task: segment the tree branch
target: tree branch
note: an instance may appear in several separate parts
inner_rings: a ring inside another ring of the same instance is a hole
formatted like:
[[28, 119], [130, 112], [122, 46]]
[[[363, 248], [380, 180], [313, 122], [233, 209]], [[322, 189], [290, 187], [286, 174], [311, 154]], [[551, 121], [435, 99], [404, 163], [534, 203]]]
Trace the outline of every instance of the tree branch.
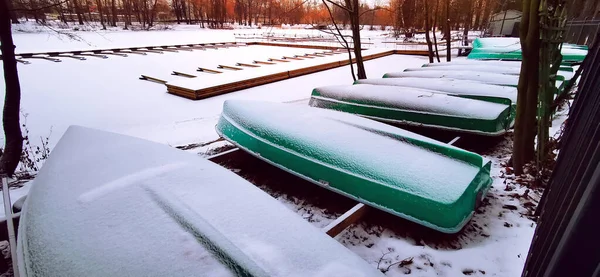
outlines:
[[375, 7], [375, 8], [367, 10], [368, 11], [362, 11], [364, 12], [360, 13], [359, 18], [363, 16], [365, 14], [370, 12], [374, 12], [378, 10], [384, 10], [389, 12], [393, 12], [392, 11], [384, 7]]
[[[325, 5], [325, 1], [330, 3], [348, 12], [348, 13], [352, 13], [354, 11], [349, 8], [345, 6], [343, 6], [340, 4], [330, 0], [324, 0], [323, 4], [324, 3]], [[329, 7], [326, 5], [328, 8], [329, 11]]]
[[329, 0], [322, 0], [323, 3], [326, 7], [328, 11], [331, 20], [335, 28], [339, 35], [339, 39], [338, 36], [334, 36], [343, 47], [344, 45], [338, 40], [342, 39], [345, 44], [345, 48], [347, 49], [349, 58], [351, 73], [354, 81], [356, 81], [356, 77], [354, 72], [354, 68], [352, 64], [352, 57], [351, 52], [348, 41], [346, 40], [344, 36], [339, 29], [339, 28], [336, 23], [332, 12], [330, 8], [325, 2]]
[[68, 0], [64, 0], [57, 3], [45, 6], [39, 8], [31, 9], [20, 8], [16, 9], [12, 9], [9, 11], [17, 11], [21, 12], [24, 11], [29, 12], [33, 12], [42, 10], [54, 7], [59, 6], [63, 4], [68, 2]]

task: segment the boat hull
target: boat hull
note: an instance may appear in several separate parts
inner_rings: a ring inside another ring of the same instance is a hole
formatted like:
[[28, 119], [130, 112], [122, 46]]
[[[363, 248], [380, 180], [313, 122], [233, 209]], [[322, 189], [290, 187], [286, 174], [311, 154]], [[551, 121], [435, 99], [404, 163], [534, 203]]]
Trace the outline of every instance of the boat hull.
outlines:
[[407, 87], [389, 86], [382, 86], [359, 84], [350, 86], [335, 86], [315, 88], [312, 93], [309, 105], [315, 107], [340, 111], [355, 114], [375, 120], [394, 124], [433, 128], [489, 136], [499, 136], [505, 134], [507, 130], [514, 125], [515, 110], [510, 100], [505, 98], [497, 98], [485, 97], [487, 101], [451, 96], [441, 92]]
[[195, 155], [163, 145], [135, 138], [79, 127], [70, 127], [51, 154], [36, 178], [25, 203], [19, 228], [18, 255], [21, 276], [330, 276], [335, 272], [356, 273], [360, 276], [382, 276], [378, 270], [321, 231], [315, 228], [260, 189], [228, 170]]
[[[262, 102], [258, 104], [250, 101], [226, 101], [216, 129], [219, 135], [254, 156], [303, 179], [373, 207], [445, 233], [455, 233], [461, 230], [471, 217], [475, 208], [484, 196], [491, 183], [489, 175], [491, 164], [475, 154], [387, 125], [347, 114], [314, 108]], [[418, 170], [419, 166], [425, 168], [428, 158], [438, 160], [453, 170], [435, 173]], [[422, 158], [410, 159], [409, 151]], [[379, 149], [377, 156], [373, 156], [375, 148]], [[440, 189], [448, 193], [438, 195]], [[261, 117], [262, 112], [270, 115]], [[453, 177], [446, 174], [458, 174]]]

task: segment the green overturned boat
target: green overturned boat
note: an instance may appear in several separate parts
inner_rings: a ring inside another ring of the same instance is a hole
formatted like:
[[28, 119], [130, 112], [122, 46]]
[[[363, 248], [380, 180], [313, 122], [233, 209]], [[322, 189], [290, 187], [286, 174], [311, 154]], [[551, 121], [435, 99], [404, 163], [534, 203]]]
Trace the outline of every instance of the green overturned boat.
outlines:
[[440, 68], [441, 69], [426, 71], [416, 71], [394, 72], [384, 74], [383, 78], [399, 78], [408, 77], [431, 78], [446, 78], [475, 81], [488, 84], [517, 87], [519, 78], [519, 75], [511, 75], [473, 71], [459, 71], [447, 70]]
[[277, 103], [227, 100], [224, 104], [222, 113], [216, 128], [219, 135], [251, 154], [288, 172], [323, 187], [371, 206], [445, 233], [457, 233], [468, 222], [492, 183], [490, 176], [491, 163], [476, 154], [388, 125], [349, 114], [303, 106]]
[[[315, 88], [312, 93], [309, 105], [315, 107], [336, 110], [355, 114], [376, 120], [389, 123], [456, 131], [481, 135], [494, 136], [502, 135], [513, 125], [515, 113], [511, 100], [506, 98], [495, 98], [491, 101], [469, 99], [448, 95], [441, 92], [408, 87], [390, 86], [380, 86], [364, 84], [357, 85], [333, 86]], [[491, 100], [492, 96], [486, 98]]]
[[422, 89], [433, 90], [451, 95], [467, 98], [478, 99], [485, 100], [491, 102], [497, 101], [497, 98], [507, 98], [511, 100], [513, 104], [516, 104], [517, 98], [517, 89], [514, 87], [494, 85], [487, 84], [473, 81], [444, 78], [429, 78], [408, 77], [404, 78], [382, 78], [360, 79], [354, 82], [354, 84], [365, 84], [389, 86], [394, 86], [418, 88]]
[[[467, 59], [481, 59], [504, 60], [522, 60], [522, 54], [520, 42], [518, 38], [476, 38], [473, 43], [473, 48]], [[563, 59], [563, 63], [578, 63], [583, 61], [588, 52], [587, 48], [581, 46], [569, 44], [563, 44], [561, 52]]]

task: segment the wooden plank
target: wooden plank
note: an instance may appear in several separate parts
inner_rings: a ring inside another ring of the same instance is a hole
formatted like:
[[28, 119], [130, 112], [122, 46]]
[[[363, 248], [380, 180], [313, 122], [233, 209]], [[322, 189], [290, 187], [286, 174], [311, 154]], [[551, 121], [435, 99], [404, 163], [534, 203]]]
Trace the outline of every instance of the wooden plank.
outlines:
[[298, 60], [303, 60], [302, 58], [296, 57], [284, 56], [281, 58], [285, 59]]
[[24, 64], [30, 64], [30, 62], [22, 59], [16, 59], [17, 62]]
[[141, 75], [140, 80], [144, 80], [158, 83], [165, 84], [167, 83], [167, 81], [152, 77], [144, 75]]
[[199, 67], [198, 67], [197, 71], [202, 72], [217, 74], [222, 73], [224, 72], [220, 71], [205, 68]]
[[218, 68], [221, 69], [227, 69], [236, 71], [243, 70], [243, 68], [236, 67], [224, 65], [218, 65]]
[[176, 71], [174, 71], [173, 70], [172, 75], [185, 77], [190, 78], [196, 78], [197, 76], [190, 74], [185, 73]]
[[127, 51], [126, 53], [131, 54], [143, 55], [147, 55], [147, 53], [145, 52], [136, 51], [130, 50], [131, 51]]
[[446, 144], [451, 145], [452, 145], [458, 141], [458, 140], [462, 137], [458, 136], [456, 137]]
[[128, 55], [124, 53], [112, 52], [108, 52], [104, 53], [101, 53], [107, 55], [112, 55], [124, 57], [128, 57]]
[[78, 55], [85, 56], [95, 57], [97, 58], [106, 59], [109, 57], [105, 55], [104, 55], [89, 53], [81, 53]]
[[151, 50], [155, 50], [162, 51], [173, 52], [178, 52], [178, 50], [166, 48], [162, 47], [164, 48], [155, 48]]
[[363, 203], [359, 203], [325, 227], [321, 230], [331, 237], [335, 237], [351, 225], [355, 223], [362, 218], [369, 209], [369, 207]]
[[141, 52], [152, 53], [160, 54], [164, 54], [164, 52], [156, 50], [150, 49], [138, 49], [137, 51]]
[[281, 59], [269, 58], [268, 61], [272, 61], [285, 62], [289, 62], [291, 61]]
[[84, 57], [74, 55], [70, 55], [64, 54], [63, 55], [59, 55], [58, 57], [69, 58], [71, 58], [79, 60], [86, 60], [86, 58]]
[[42, 59], [54, 62], [61, 62], [61, 60], [57, 58], [55, 58], [44, 56], [30, 56], [32, 57], [28, 57], [26, 58], [35, 59]]
[[251, 64], [241, 63], [236, 63], [237, 66], [254, 67], [252, 68], [261, 67], [258, 65]]
[[267, 62], [254, 60], [253, 62], [259, 64], [272, 65], [277, 63], [270, 62]]

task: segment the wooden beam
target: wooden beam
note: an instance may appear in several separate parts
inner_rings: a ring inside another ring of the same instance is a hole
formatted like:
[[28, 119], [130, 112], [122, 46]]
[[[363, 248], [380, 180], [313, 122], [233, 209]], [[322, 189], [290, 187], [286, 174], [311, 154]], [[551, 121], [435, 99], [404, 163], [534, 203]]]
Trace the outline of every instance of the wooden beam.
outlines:
[[237, 66], [254, 67], [252, 68], [261, 67], [258, 65], [251, 64], [241, 63], [236, 63]]
[[137, 51], [149, 53], [164, 54], [164, 52], [156, 50], [150, 49], [138, 49]]
[[178, 52], [178, 50], [166, 48], [162, 47], [163, 48], [155, 48], [151, 50], [155, 50], [162, 51], [173, 52]]
[[84, 57], [73, 55], [60, 55], [57, 57], [71, 58], [79, 60], [86, 60], [86, 58]]
[[197, 76], [190, 74], [180, 72], [176, 71], [174, 71], [173, 70], [172, 75], [185, 77], [190, 78], [196, 78]]
[[22, 59], [16, 59], [17, 62], [24, 64], [30, 64], [30, 62]]
[[79, 55], [83, 56], [87, 56], [99, 58], [106, 59], [109, 57], [105, 55], [94, 54], [92, 53], [80, 53]]
[[104, 53], [101, 53], [107, 55], [112, 55], [124, 57], [128, 57], [128, 55], [124, 53], [114, 52], [108, 52]]
[[451, 145], [452, 145], [462, 137], [458, 136], [456, 137], [446, 144]]
[[291, 62], [286, 60], [281, 59], [269, 58], [268, 61], [272, 61], [285, 62]]
[[152, 77], [144, 75], [141, 75], [140, 80], [144, 80], [158, 83], [165, 84], [167, 83], [167, 81]]
[[253, 62], [259, 64], [272, 65], [277, 63], [270, 62], [267, 62], [254, 60]]
[[61, 62], [61, 60], [60, 59], [46, 56], [33, 56], [29, 57], [26, 58], [30, 58], [37, 59], [42, 59], [54, 62]]
[[321, 230], [331, 237], [335, 237], [351, 225], [355, 223], [368, 211], [369, 207], [363, 203], [359, 203], [325, 227]]
[[298, 57], [294, 57], [284, 56], [281, 58], [285, 59], [300, 60], [304, 60]]
[[197, 71], [202, 72], [217, 74], [222, 73], [224, 72], [220, 71], [205, 68], [199, 67], [198, 67]]
[[243, 70], [243, 68], [236, 67], [223, 65], [218, 65], [218, 68], [221, 69], [227, 69], [236, 71]]
[[143, 55], [147, 55], [147, 53], [145, 52], [135, 51], [131, 50], [129, 51], [124, 51], [127, 53], [132, 54]]

